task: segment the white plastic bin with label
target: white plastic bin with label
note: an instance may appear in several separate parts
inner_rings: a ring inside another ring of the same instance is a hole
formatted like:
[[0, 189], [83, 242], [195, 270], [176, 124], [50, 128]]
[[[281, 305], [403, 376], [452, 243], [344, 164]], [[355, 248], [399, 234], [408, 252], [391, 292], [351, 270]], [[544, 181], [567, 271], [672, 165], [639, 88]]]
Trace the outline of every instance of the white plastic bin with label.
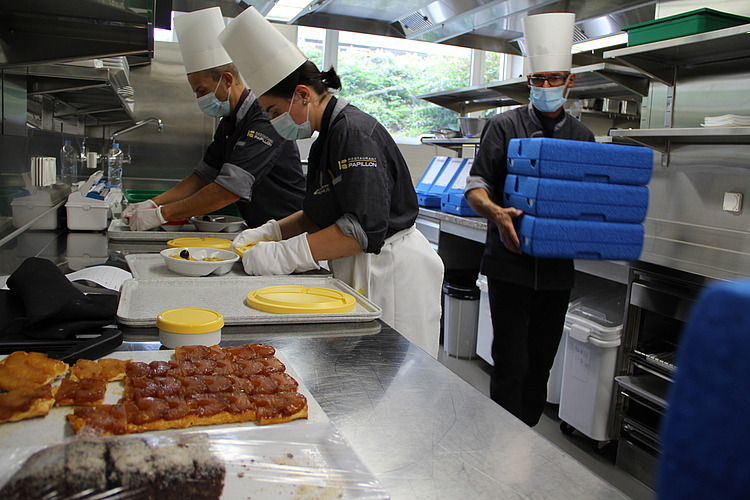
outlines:
[[575, 429], [597, 442], [606, 442], [612, 439], [610, 431], [610, 414], [618, 349], [621, 342], [622, 324], [624, 308], [624, 292], [618, 289], [592, 295], [575, 302], [570, 306], [566, 315], [565, 330], [567, 334], [559, 410], [562, 432], [571, 432]]

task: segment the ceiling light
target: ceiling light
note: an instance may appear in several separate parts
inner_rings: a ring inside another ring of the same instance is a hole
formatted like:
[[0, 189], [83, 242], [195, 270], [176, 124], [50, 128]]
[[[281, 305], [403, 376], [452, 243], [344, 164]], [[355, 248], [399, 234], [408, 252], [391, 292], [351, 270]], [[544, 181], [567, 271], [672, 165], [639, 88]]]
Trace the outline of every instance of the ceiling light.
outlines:
[[585, 52], [593, 50], [617, 45], [626, 44], [628, 40], [628, 36], [627, 33], [621, 33], [611, 36], [588, 40], [583, 42], [572, 44], [572, 53], [576, 53]]
[[282, 22], [286, 23], [296, 16], [310, 4], [310, 0], [278, 0], [265, 17], [270, 21]]

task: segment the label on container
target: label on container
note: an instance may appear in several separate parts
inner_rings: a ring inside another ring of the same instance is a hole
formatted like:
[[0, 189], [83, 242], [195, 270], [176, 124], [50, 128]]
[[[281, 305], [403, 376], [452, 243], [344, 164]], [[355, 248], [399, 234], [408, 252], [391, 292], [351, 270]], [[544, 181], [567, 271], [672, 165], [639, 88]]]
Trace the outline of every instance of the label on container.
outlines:
[[584, 382], [587, 382], [589, 369], [590, 357], [590, 349], [582, 346], [574, 342], [573, 345], [573, 361], [571, 374], [574, 377]]

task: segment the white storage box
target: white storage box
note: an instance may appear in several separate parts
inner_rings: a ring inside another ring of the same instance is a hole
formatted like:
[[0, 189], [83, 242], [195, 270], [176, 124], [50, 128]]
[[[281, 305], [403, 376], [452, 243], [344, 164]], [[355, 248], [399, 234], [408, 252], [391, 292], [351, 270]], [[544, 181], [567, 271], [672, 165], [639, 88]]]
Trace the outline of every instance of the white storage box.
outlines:
[[[28, 188], [36, 191], [32, 194], [15, 197], [11, 203], [14, 227], [19, 228], [25, 225], [57, 204], [70, 192], [69, 187], [61, 184], [57, 184], [49, 187]], [[59, 222], [59, 210], [55, 210], [46, 215], [29, 228], [31, 229], [57, 229]]]
[[65, 205], [67, 217], [67, 225], [70, 230], [103, 230], [107, 228], [109, 216], [111, 195], [108, 193], [103, 196], [93, 195], [90, 191], [102, 177], [102, 171], [97, 171], [90, 176], [80, 189], [69, 196]]
[[566, 315], [565, 330], [567, 334], [559, 410], [560, 419], [585, 435], [597, 441], [608, 441], [612, 439], [610, 431], [610, 413], [614, 384], [614, 378], [618, 351], [621, 341], [625, 296], [624, 290], [615, 289], [585, 297], [570, 306]]

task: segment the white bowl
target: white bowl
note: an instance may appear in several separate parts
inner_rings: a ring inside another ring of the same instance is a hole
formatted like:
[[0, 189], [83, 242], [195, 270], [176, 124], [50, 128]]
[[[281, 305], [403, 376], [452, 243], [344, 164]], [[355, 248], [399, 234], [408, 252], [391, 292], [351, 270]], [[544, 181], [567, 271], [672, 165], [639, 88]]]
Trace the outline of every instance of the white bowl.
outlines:
[[[234, 263], [239, 260], [239, 255], [231, 251], [220, 249], [200, 247], [180, 247], [176, 248], [168, 248], [160, 252], [168, 268], [172, 271], [185, 276], [206, 276], [211, 274], [218, 275], [222, 275], [228, 273], [231, 269]], [[189, 256], [194, 260], [188, 260], [180, 256], [183, 251], [187, 251]], [[220, 258], [220, 261], [207, 261], [206, 258]]]
[[244, 228], [244, 219], [240, 217], [215, 215], [198, 215], [190, 218], [190, 222], [195, 226], [198, 231], [215, 232], [237, 232]]

